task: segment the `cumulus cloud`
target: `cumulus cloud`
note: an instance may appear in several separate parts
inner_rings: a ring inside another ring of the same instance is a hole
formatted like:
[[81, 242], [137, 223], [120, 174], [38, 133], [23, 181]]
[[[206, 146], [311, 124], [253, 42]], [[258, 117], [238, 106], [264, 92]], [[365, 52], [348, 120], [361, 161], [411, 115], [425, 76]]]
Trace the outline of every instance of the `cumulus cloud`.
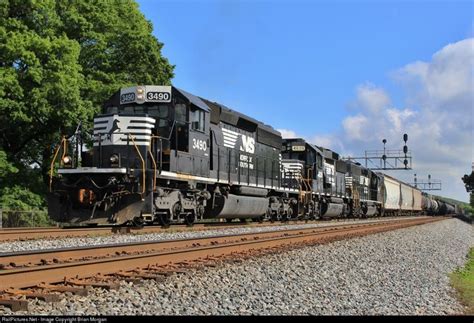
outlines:
[[468, 196], [460, 177], [471, 171], [471, 163], [474, 159], [474, 126], [473, 122], [474, 104], [474, 37], [445, 46], [435, 53], [429, 61], [418, 61], [405, 65], [392, 73], [391, 78], [404, 89], [404, 107], [393, 106], [391, 97], [385, 89], [369, 82], [356, 86], [355, 97], [351, 104], [351, 114], [342, 120], [340, 130], [325, 135], [301, 136], [294, 131], [286, 129], [279, 129], [284, 138], [302, 137], [308, 141], [317, 145], [332, 149], [344, 156], [362, 156], [365, 150], [382, 149], [382, 139], [387, 139], [387, 149], [402, 149], [403, 144], [402, 137], [405, 132], [409, 135], [408, 146], [412, 153], [412, 160], [413, 171], [393, 171], [387, 173], [407, 182], [413, 182], [413, 173], [417, 174], [419, 179], [426, 179], [429, 173], [433, 179], [440, 179], [443, 184], [443, 190], [432, 193], [467, 201]]
[[362, 141], [366, 141], [370, 138], [368, 135], [369, 128], [368, 125], [369, 119], [365, 116], [360, 114], [355, 116], [350, 116], [344, 119], [342, 123], [345, 133], [349, 137], [353, 140]]
[[387, 149], [402, 149], [403, 145], [402, 137], [405, 132], [409, 135], [408, 146], [412, 153], [412, 171], [393, 171], [388, 174], [408, 182], [413, 182], [413, 173], [417, 174], [418, 179], [426, 179], [429, 173], [433, 179], [441, 179], [443, 190], [431, 193], [468, 201], [468, 195], [460, 178], [466, 173], [470, 173], [474, 154], [474, 37], [447, 45], [432, 55], [431, 60], [413, 62], [399, 68], [391, 73], [391, 79], [404, 90], [404, 107], [395, 107], [389, 94], [385, 89], [369, 82], [356, 86], [355, 97], [351, 103], [351, 114], [342, 120], [340, 130], [325, 135], [299, 136], [293, 130], [279, 129], [286, 138], [302, 137], [314, 144], [332, 149], [344, 156], [362, 156], [365, 150], [382, 149], [382, 139], [387, 139]]
[[301, 136], [298, 136], [293, 130], [283, 129], [275, 129], [280, 132], [283, 138], [301, 138]]
[[356, 90], [357, 95], [356, 102], [355, 101], [356, 106], [370, 113], [378, 113], [383, 109], [389, 106], [391, 101], [389, 96], [382, 88], [378, 87], [371, 83], [368, 82], [358, 86]]
[[[404, 132], [409, 134], [408, 147], [412, 150], [413, 160], [413, 172], [392, 172], [394, 176], [412, 183], [414, 172], [426, 179], [427, 173], [443, 181], [443, 191], [436, 193], [467, 201], [468, 196], [460, 179], [465, 173], [469, 172], [471, 163], [474, 159], [474, 127], [473, 122], [474, 86], [473, 82], [474, 68], [474, 38], [469, 38], [452, 44], [448, 44], [433, 55], [431, 60], [427, 62], [419, 61], [408, 64], [392, 73], [392, 77], [405, 91], [405, 107], [396, 107], [391, 104], [392, 100], [385, 90], [369, 83], [358, 86], [356, 90], [356, 112], [342, 120], [342, 128], [339, 133], [345, 146], [362, 153], [367, 149], [381, 148], [381, 138], [388, 139], [388, 148], [401, 149], [403, 143], [401, 139]], [[348, 155], [348, 150], [341, 152]]]

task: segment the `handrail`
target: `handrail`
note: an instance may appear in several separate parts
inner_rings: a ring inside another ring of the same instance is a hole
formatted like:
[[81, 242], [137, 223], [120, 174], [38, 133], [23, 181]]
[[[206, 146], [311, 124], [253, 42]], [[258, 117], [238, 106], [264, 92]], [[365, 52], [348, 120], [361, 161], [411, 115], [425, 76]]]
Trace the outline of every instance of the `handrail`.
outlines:
[[66, 141], [65, 136], [63, 136], [63, 138], [62, 142], [64, 146], [63, 149], [63, 153], [61, 159], [61, 163], [66, 155], [67, 151], [67, 139]]
[[[60, 149], [63, 144], [66, 145], [66, 141], [65, 136], [62, 136], [61, 142], [60, 143], [57, 147], [53, 158], [50, 165], [50, 172], [49, 189], [50, 193], [52, 190], [52, 181], [54, 169], [54, 164], [55, 162]], [[66, 154], [63, 154], [63, 158], [64, 156]]]
[[[157, 167], [155, 159], [153, 155], [154, 155], [152, 150], [151, 149], [150, 154], [154, 167], [153, 185], [153, 191], [157, 190], [156, 189], [156, 183], [157, 171]], [[152, 135], [152, 140], [150, 142], [151, 146], [153, 141], [153, 136]]]
[[142, 194], [144, 194], [146, 190], [145, 184], [146, 182], [146, 175], [145, 162], [138, 148], [134, 139], [134, 137], [129, 134], [126, 135], [129, 136], [132, 141], [137, 152], [142, 162]]

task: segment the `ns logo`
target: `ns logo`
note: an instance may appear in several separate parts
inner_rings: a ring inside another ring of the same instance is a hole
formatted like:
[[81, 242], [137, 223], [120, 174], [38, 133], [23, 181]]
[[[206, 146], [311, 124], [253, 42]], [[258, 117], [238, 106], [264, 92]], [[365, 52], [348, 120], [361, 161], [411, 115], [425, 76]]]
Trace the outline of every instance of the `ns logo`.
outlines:
[[253, 154], [255, 151], [255, 139], [242, 134], [241, 137], [242, 141], [240, 147], [240, 151], [244, 151], [244, 152]]

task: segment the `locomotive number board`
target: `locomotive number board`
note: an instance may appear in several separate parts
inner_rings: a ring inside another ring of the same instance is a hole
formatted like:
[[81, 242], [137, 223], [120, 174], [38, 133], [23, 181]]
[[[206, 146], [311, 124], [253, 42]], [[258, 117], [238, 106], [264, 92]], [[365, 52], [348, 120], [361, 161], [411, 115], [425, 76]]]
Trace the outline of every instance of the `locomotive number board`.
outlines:
[[146, 93], [145, 100], [148, 102], [157, 102], [164, 103], [171, 102], [171, 86], [146, 86]]
[[305, 146], [292, 146], [292, 151], [304, 151], [306, 150]]
[[121, 89], [120, 98], [120, 104], [136, 103], [141, 104], [145, 102], [152, 102], [167, 103], [171, 102], [172, 90], [171, 86], [138, 86]]

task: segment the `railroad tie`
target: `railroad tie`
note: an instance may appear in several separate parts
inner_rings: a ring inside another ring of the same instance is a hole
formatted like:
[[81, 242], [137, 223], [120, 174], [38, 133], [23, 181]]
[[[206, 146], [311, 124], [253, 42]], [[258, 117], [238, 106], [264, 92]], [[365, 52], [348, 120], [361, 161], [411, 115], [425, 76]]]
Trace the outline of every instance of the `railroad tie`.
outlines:
[[28, 309], [28, 301], [24, 300], [16, 299], [8, 297], [0, 297], [0, 305], [2, 305], [10, 308], [13, 312], [22, 311], [27, 311]]
[[64, 292], [69, 292], [76, 295], [83, 296], [87, 296], [88, 292], [87, 288], [83, 287], [76, 287], [60, 285], [44, 284], [40, 284], [35, 287], [42, 289], [51, 291]]
[[107, 290], [118, 290], [119, 288], [119, 284], [117, 283], [112, 283], [101, 281], [90, 280], [80, 279], [70, 279], [66, 280], [66, 284], [69, 284], [79, 286], [87, 286], [106, 289]]
[[46, 302], [55, 302], [59, 301], [59, 295], [57, 294], [40, 292], [28, 290], [14, 289], [5, 290], [5, 293], [10, 294], [16, 296], [24, 296], [29, 299], [37, 298]]

